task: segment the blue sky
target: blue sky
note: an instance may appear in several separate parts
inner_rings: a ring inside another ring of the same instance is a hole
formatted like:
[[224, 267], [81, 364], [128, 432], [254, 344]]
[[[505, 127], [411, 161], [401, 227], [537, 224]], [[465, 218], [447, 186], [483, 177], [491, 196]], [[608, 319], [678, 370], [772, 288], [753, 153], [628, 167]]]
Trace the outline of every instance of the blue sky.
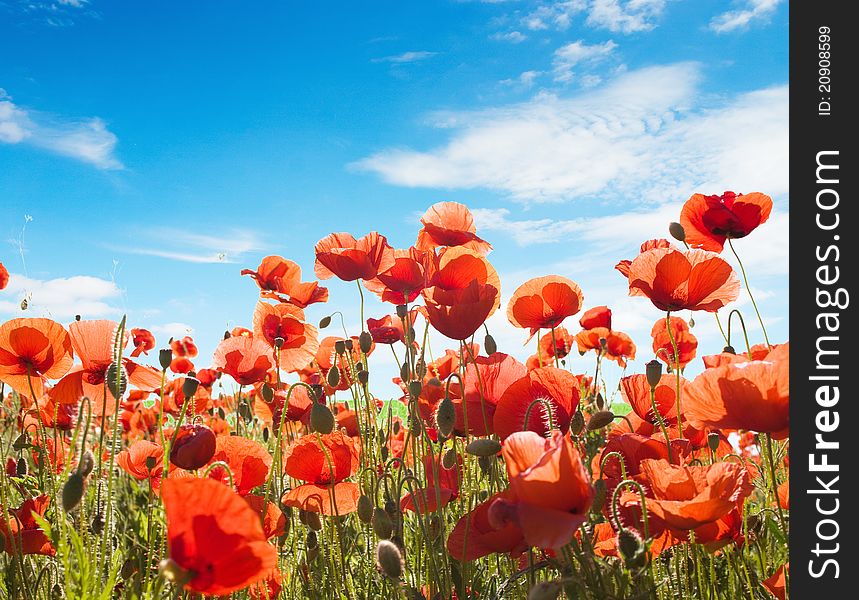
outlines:
[[[633, 257], [641, 240], [665, 235], [667, 221], [678, 219], [680, 203], [695, 192], [760, 191], [773, 195], [777, 206], [770, 221], [738, 245], [775, 341], [787, 340], [788, 104], [788, 3], [777, 0], [637, 0], [251, 3], [211, 2], [204, 7], [174, 2], [110, 3], [99, 0], [0, 1], [0, 259], [14, 275], [8, 289], [0, 293], [0, 319], [20, 315], [20, 299], [28, 297], [30, 316], [116, 318], [127, 312], [133, 325], [150, 327], [161, 341], [190, 330], [208, 356], [225, 328], [250, 324], [257, 287], [237, 273], [271, 253], [293, 258], [311, 277], [314, 243], [330, 231], [381, 231], [399, 248], [413, 243], [420, 213], [437, 200], [463, 201], [475, 210], [480, 234], [496, 246], [490, 258], [502, 276], [504, 301], [528, 277], [559, 272], [582, 285], [587, 306], [608, 303], [614, 310], [616, 327], [632, 334], [641, 349], [637, 367], [650, 358], [648, 330], [659, 313], [640, 298], [627, 298], [623, 279], [611, 268], [620, 259]], [[355, 288], [330, 281], [333, 302], [308, 310], [311, 322], [334, 309], [348, 309], [356, 331]], [[502, 349], [525, 358], [524, 337], [499, 315], [491, 322]], [[712, 320], [699, 317], [695, 332], [711, 354], [720, 347]], [[379, 316], [387, 309], [376, 302], [367, 314]]]

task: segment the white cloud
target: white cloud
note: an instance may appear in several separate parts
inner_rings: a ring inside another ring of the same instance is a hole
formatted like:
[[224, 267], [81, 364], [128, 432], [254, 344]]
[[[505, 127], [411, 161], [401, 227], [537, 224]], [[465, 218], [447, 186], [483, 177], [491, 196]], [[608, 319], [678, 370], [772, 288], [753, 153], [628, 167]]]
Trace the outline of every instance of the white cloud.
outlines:
[[410, 51], [397, 55], [388, 56], [374, 59], [371, 62], [384, 62], [396, 64], [403, 64], [421, 61], [435, 56], [438, 53], [427, 51]]
[[601, 44], [588, 45], [582, 39], [565, 45], [556, 50], [554, 54], [553, 64], [555, 81], [567, 82], [573, 79], [575, 75], [573, 69], [578, 65], [588, 66], [602, 61], [609, 57], [618, 46], [611, 39]]
[[91, 164], [102, 169], [120, 169], [124, 167], [115, 155], [117, 136], [108, 130], [103, 120], [98, 118], [72, 119], [55, 116], [24, 108], [14, 103], [4, 90], [0, 87], [0, 143], [13, 144], [26, 144]]
[[160, 339], [176, 338], [180, 338], [194, 333], [194, 328], [186, 323], [180, 322], [171, 322], [167, 323], [149, 326], [149, 330]]
[[592, 26], [626, 34], [652, 30], [664, 11], [667, 0], [594, 0], [590, 8], [587, 23]]
[[586, 9], [588, 3], [584, 0], [566, 0], [557, 2], [550, 2], [540, 5], [522, 18], [522, 24], [528, 29], [534, 31], [544, 30], [552, 28], [561, 30], [565, 30], [569, 28], [572, 22], [572, 17]]
[[598, 196], [601, 201], [650, 203], [684, 199], [692, 189], [763, 191], [774, 196], [788, 192], [788, 93], [786, 85], [708, 101], [710, 106], [701, 106], [700, 65], [687, 62], [627, 72], [599, 87], [567, 97], [541, 93], [526, 102], [488, 110], [435, 114], [434, 125], [451, 129], [449, 142], [428, 152], [402, 148], [382, 150], [353, 164], [353, 168], [373, 172], [389, 183], [403, 186], [454, 189], [484, 188], [505, 193], [522, 202], [554, 202]]
[[783, 0], [742, 0], [739, 4], [740, 8], [722, 13], [714, 17], [710, 23], [710, 29], [718, 33], [727, 33], [748, 28], [752, 23], [765, 20], [772, 16]]
[[[79, 314], [85, 319], [101, 318], [121, 313], [120, 309], [110, 303], [121, 296], [121, 291], [114, 281], [84, 275], [44, 280], [30, 278], [16, 273], [11, 273], [7, 288], [0, 292], [0, 313], [12, 317], [48, 317], [62, 321], [69, 321]], [[22, 301], [26, 299], [27, 308], [22, 310]]]
[[530, 70], [522, 73], [515, 79], [507, 79], [500, 81], [501, 84], [511, 86], [515, 86], [521, 89], [530, 89], [534, 84], [536, 80], [542, 73], [540, 71]]
[[491, 39], [498, 41], [505, 41], [510, 42], [516, 44], [520, 43], [526, 40], [528, 37], [519, 31], [509, 31], [511, 32], [496, 33], [491, 36], [490, 35]]
[[240, 229], [227, 232], [221, 236], [212, 236], [169, 228], [156, 228], [142, 231], [133, 237], [158, 244], [154, 246], [112, 247], [112, 249], [123, 252], [157, 257], [185, 262], [200, 263], [237, 263], [248, 253], [262, 249], [262, 244], [256, 232]]

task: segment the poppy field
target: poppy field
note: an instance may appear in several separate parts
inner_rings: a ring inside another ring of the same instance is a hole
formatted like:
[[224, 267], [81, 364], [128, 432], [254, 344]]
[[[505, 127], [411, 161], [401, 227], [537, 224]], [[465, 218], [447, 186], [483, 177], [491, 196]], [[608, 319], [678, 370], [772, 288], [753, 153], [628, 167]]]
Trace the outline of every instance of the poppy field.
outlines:
[[[203, 356], [192, 338], [160, 339], [128, 320], [14, 318], [0, 325], [0, 507], [0, 599], [322, 598], [327, 599], [784, 599], [788, 597], [789, 343], [769, 338], [741, 260], [743, 237], [765, 235], [773, 201], [764, 193], [693, 194], [664, 231], [643, 232], [639, 256], [616, 258], [620, 288], [661, 312], [646, 340], [612, 329], [612, 307], [589, 305], [587, 282], [547, 273], [506, 292], [468, 206], [452, 202], [435, 203], [415, 224], [414, 246], [393, 249], [383, 234], [330, 233], [316, 242], [313, 279], [288, 258], [274, 255], [234, 273], [260, 294], [210, 355]], [[497, 344], [486, 319], [501, 310], [533, 354], [523, 363]], [[326, 311], [328, 279], [351, 282], [351, 306], [362, 330], [348, 330], [343, 313]], [[398, 398], [379, 397], [374, 360], [382, 353], [396, 357]], [[698, 346], [694, 323], [715, 320], [724, 340], [715, 347]], [[365, 314], [367, 295], [374, 295], [389, 307], [389, 315]], [[573, 370], [567, 357], [579, 354], [591, 360], [587, 373]], [[623, 371], [619, 379], [604, 375], [609, 362]], [[729, 306], [742, 296], [750, 300], [741, 311]], [[0, 263], [0, 290], [10, 276]]]

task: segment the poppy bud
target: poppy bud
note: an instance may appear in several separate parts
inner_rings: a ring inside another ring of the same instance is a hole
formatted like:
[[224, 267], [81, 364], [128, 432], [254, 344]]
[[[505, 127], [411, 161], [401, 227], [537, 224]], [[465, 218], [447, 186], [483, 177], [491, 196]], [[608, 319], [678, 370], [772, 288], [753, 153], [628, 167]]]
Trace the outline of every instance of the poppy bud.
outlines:
[[454, 405], [450, 398], [446, 396], [439, 404], [436, 414], [436, 421], [439, 433], [446, 438], [452, 434], [456, 419], [456, 414]]
[[366, 370], [362, 370], [357, 373], [357, 378], [359, 382], [363, 385], [367, 384], [369, 380], [369, 372]]
[[333, 365], [328, 371], [326, 378], [327, 383], [330, 387], [335, 388], [339, 385], [340, 379], [340, 373], [339, 369], [337, 365]]
[[690, 317], [689, 321], [688, 322], [690, 329], [695, 327], [695, 321], [693, 317]]
[[491, 469], [492, 461], [492, 456], [478, 456], [478, 465], [481, 471], [484, 475], [488, 475]]
[[709, 448], [713, 453], [718, 449], [721, 440], [719, 434], [714, 432], [708, 434], [707, 442]]
[[199, 384], [199, 380], [194, 376], [193, 372], [189, 372], [187, 377], [184, 378], [182, 386], [182, 391], [185, 396], [189, 398], [194, 396], [198, 388]]
[[443, 455], [442, 460], [442, 466], [446, 469], [452, 469], [456, 465], [457, 459], [457, 455], [455, 449], [451, 448]]
[[493, 354], [497, 352], [497, 345], [493, 337], [488, 333], [487, 333], [484, 340], [484, 346], [487, 354], [489, 355]]
[[605, 502], [607, 491], [606, 483], [604, 479], [598, 479], [593, 483], [594, 491], [594, 496], [591, 509], [595, 514], [600, 513]]
[[125, 393], [127, 386], [127, 377], [125, 369], [115, 363], [111, 363], [108, 367], [105, 374], [105, 379], [108, 389], [114, 398], [121, 398]]
[[393, 532], [393, 524], [390, 517], [387, 512], [380, 508], [375, 508], [371, 519], [372, 527], [377, 536], [382, 539], [386, 539], [390, 538]]
[[383, 446], [381, 449], [381, 457], [383, 462], [387, 461], [389, 457], [389, 450], [387, 446]]
[[79, 460], [76, 471], [81, 474], [81, 476], [85, 478], [89, 476], [93, 469], [94, 465], [94, 457], [92, 452], [87, 448], [82, 454]]
[[270, 432], [268, 427], [264, 427], [262, 431], [262, 437], [264, 442], [266, 443], [269, 441], [270, 433]]
[[341, 355], [345, 353], [346, 348], [345, 341], [343, 340], [336, 340], [334, 346], [336, 354]]
[[370, 352], [373, 341], [370, 333], [366, 331], [362, 331], [359, 337], [359, 347], [362, 353], [366, 354]]
[[387, 540], [382, 540], [377, 544], [376, 551], [376, 561], [379, 571], [394, 581], [398, 581], [402, 575], [404, 566], [402, 555], [398, 547], [393, 543]]
[[616, 416], [610, 411], [601, 410], [593, 414], [589, 419], [586, 426], [589, 431], [594, 431], [605, 427], [611, 423]]
[[397, 520], [399, 513], [398, 504], [390, 498], [386, 500], [384, 508], [386, 513], [390, 516], [392, 520]]
[[360, 371], [364, 369], [364, 363], [359, 361], [355, 363], [354, 371], [356, 372]]
[[373, 504], [369, 497], [365, 495], [360, 495], [357, 505], [357, 512], [360, 520], [365, 523], [370, 523], [373, 517]]
[[90, 528], [93, 534], [98, 535], [102, 533], [104, 529], [105, 523], [104, 519], [101, 513], [96, 513], [90, 524]]
[[528, 600], [556, 600], [558, 597], [562, 589], [562, 584], [558, 581], [544, 581], [536, 584], [528, 593]]
[[31, 446], [31, 442], [28, 434], [25, 432], [18, 436], [13, 443], [13, 448], [16, 450], [21, 450], [27, 448]]
[[78, 506], [82, 498], [84, 490], [84, 477], [78, 472], [73, 472], [63, 486], [61, 497], [63, 509], [68, 513]]
[[501, 451], [501, 444], [497, 440], [490, 438], [480, 438], [472, 441], [466, 446], [466, 452], [472, 455], [482, 457], [490, 457], [495, 455]]
[[134, 559], [127, 559], [123, 564], [120, 570], [120, 575], [123, 580], [128, 580], [137, 572], [137, 568]]
[[603, 410], [603, 409], [605, 405], [604, 399], [600, 391], [596, 394], [595, 401], [596, 405], [599, 410]]
[[426, 376], [427, 370], [426, 361], [421, 357], [416, 364], [415, 373], [418, 378], [422, 380]]
[[607, 339], [603, 337], [602, 336], [599, 340], [600, 346], [602, 351], [605, 351], [607, 347]]
[[408, 381], [410, 378], [410, 369], [408, 361], [404, 361], [400, 369], [400, 377], [402, 381]]
[[437, 539], [442, 533], [442, 528], [441, 521], [437, 514], [431, 514], [428, 518], [426, 523], [427, 527], [427, 533], [429, 538], [433, 540]]
[[414, 417], [410, 417], [409, 422], [410, 431], [411, 435], [416, 437], [420, 435], [422, 429], [421, 422], [418, 418]]
[[570, 430], [572, 434], [577, 436], [581, 434], [585, 427], [585, 423], [583, 414], [579, 409], [574, 414], [571, 420], [570, 425]]
[[316, 401], [324, 397], [324, 387], [320, 384], [316, 383], [311, 385], [311, 389], [313, 390], [313, 396]]
[[321, 519], [318, 513], [314, 512], [304, 511], [299, 512], [299, 520], [303, 523], [312, 531], [318, 531], [322, 529], [322, 524]]
[[401, 422], [398, 420], [393, 421], [392, 430], [393, 435], [398, 435], [401, 428]]
[[174, 584], [178, 587], [180, 587], [191, 578], [191, 574], [180, 566], [172, 559], [167, 558], [160, 561], [158, 567], [160, 573], [165, 580]]
[[686, 238], [685, 230], [681, 224], [676, 222], [671, 222], [669, 225], [669, 232], [672, 237], [677, 241], [684, 242]]
[[264, 383], [260, 388], [260, 392], [262, 397], [265, 402], [270, 403], [273, 399], [274, 391], [268, 383]]
[[312, 530], [307, 533], [306, 539], [306, 547], [309, 549], [315, 549], [318, 545], [318, 537], [315, 531]]
[[319, 322], [319, 329], [323, 329], [327, 328], [330, 324], [332, 319], [330, 315], [323, 317]]
[[736, 354], [736, 352], [732, 345], [726, 345], [723, 349], [722, 353]]
[[662, 363], [655, 359], [654, 359], [646, 363], [646, 378], [651, 389], [656, 388], [662, 378]]
[[348, 338], [344, 340], [344, 344], [346, 349], [351, 351], [353, 348], [353, 340], [350, 338]]
[[402, 319], [404, 319], [408, 313], [408, 309], [406, 305], [405, 304], [401, 304], [396, 306], [396, 315]]
[[310, 416], [310, 424], [313, 431], [323, 434], [328, 434], [334, 429], [335, 423], [335, 418], [331, 410], [325, 404], [314, 403], [311, 409]]
[[169, 348], [159, 349], [159, 362], [162, 370], [166, 371], [169, 367], [172, 361], [172, 349]]
[[422, 392], [423, 386], [422, 382], [418, 380], [411, 380], [408, 386], [410, 395], [414, 398], [418, 398]]
[[207, 426], [194, 424], [187, 424], [180, 427], [170, 451], [169, 457], [171, 464], [183, 469], [191, 471], [201, 468], [211, 460], [216, 450], [216, 437], [213, 431]]
[[646, 563], [647, 555], [645, 546], [640, 536], [634, 530], [623, 528], [618, 532], [617, 539], [617, 546], [620, 554], [628, 568], [632, 569], [642, 567]]

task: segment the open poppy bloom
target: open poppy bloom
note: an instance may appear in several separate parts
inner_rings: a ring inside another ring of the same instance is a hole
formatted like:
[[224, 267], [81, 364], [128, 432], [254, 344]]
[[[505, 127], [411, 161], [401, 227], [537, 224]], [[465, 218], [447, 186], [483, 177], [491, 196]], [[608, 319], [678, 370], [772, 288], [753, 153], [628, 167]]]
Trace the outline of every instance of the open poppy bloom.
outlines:
[[[638, 417], [653, 425], [658, 425], [658, 417], [654, 412], [651, 400], [651, 389], [645, 374], [636, 374], [631, 376], [623, 377], [620, 381], [620, 388], [622, 395]], [[677, 424], [676, 395], [676, 377], [672, 374], [663, 374], [655, 388], [654, 393], [656, 408], [659, 412], [663, 421], [667, 425]], [[685, 393], [685, 389], [688, 384], [687, 379], [681, 378], [681, 398]]]
[[[580, 399], [580, 390], [579, 381], [571, 372], [553, 367], [544, 367], [530, 371], [507, 387], [497, 404], [493, 421], [495, 433], [503, 440], [515, 432], [529, 430], [545, 436], [550, 432], [549, 421], [553, 428], [566, 432], [569, 428], [570, 421], [578, 406]], [[551, 415], [548, 414], [546, 403], [551, 407]]]
[[486, 254], [491, 250], [492, 246], [477, 236], [473, 216], [467, 206], [454, 202], [440, 202], [431, 206], [420, 219], [423, 228], [419, 231], [416, 246], [420, 250], [429, 250], [442, 246], [447, 247], [462, 246], [481, 254]]
[[[124, 471], [139, 481], [151, 479], [154, 487], [158, 489], [163, 471], [164, 448], [159, 444], [146, 440], [138, 440], [122, 451], [117, 456], [117, 464]], [[152, 463], [151, 469], [147, 463]]]
[[10, 278], [9, 273], [5, 266], [0, 261], [0, 291], [6, 288], [8, 284]]
[[266, 256], [262, 261], [256, 271], [249, 269], [243, 269], [240, 274], [251, 276], [257, 283], [260, 288], [261, 297], [268, 298], [291, 304], [300, 308], [304, 308], [313, 303], [324, 302], [328, 300], [328, 288], [320, 287], [317, 282], [301, 282], [301, 268], [294, 262], [279, 256]]
[[215, 369], [232, 377], [241, 385], [249, 385], [263, 380], [268, 372], [274, 365], [272, 347], [262, 339], [241, 336], [237, 337], [231, 337], [220, 342], [214, 351], [213, 365]]
[[58, 323], [52, 320], [43, 318], [18, 318], [7, 321], [0, 326], [0, 382], [6, 383], [20, 395], [33, 399], [40, 398], [44, 392], [46, 379], [58, 379], [67, 373], [73, 364], [73, 346], [68, 332]]
[[[286, 518], [276, 502], [271, 500], [266, 501], [265, 496], [250, 494], [244, 496], [244, 499], [259, 516], [263, 518], [262, 524], [266, 539], [277, 537], [285, 533], [286, 529]], [[263, 510], [265, 510], [265, 514], [263, 517]]]
[[50, 496], [42, 495], [34, 498], [28, 498], [17, 508], [10, 510], [11, 516], [3, 515], [0, 519], [0, 534], [4, 543], [3, 550], [8, 553], [31, 554], [54, 556], [56, 551], [48, 537], [35, 520], [34, 515], [44, 518], [46, 512], [50, 504]]
[[499, 500], [507, 500], [513, 496], [509, 490], [494, 495], [474, 508], [471, 512], [460, 518], [449, 535], [446, 546], [450, 555], [460, 561], [471, 561], [495, 553], [508, 553], [512, 555], [518, 555], [528, 549], [522, 531], [514, 521], [498, 523], [491, 520], [489, 515], [491, 506]]
[[[681, 370], [696, 357], [698, 342], [697, 338], [692, 334], [689, 325], [686, 320], [675, 316], [670, 316], [671, 336], [669, 336], [666, 319], [662, 318], [655, 323], [651, 331], [651, 336], [653, 340], [652, 348], [656, 357], [673, 368], [677, 362]], [[678, 357], [675, 357], [674, 348], [676, 343]], [[670, 341], [673, 335], [674, 344]]]
[[[506, 391], [513, 383], [526, 376], [527, 370], [525, 366], [514, 358], [504, 353], [496, 352], [488, 357], [477, 356], [474, 362], [468, 362], [464, 378], [464, 390], [460, 391], [457, 383], [451, 384], [451, 398], [456, 411], [455, 430], [462, 435], [469, 434], [481, 437], [492, 434], [494, 430], [493, 423], [497, 405]], [[468, 425], [466, 428], [466, 416]]]
[[[403, 319], [396, 315], [386, 315], [380, 319], [367, 318], [367, 331], [371, 334], [374, 343], [378, 343], [391, 345], [398, 342], [405, 342], [405, 333]], [[409, 311], [408, 317], [408, 322], [413, 329], [417, 316], [423, 312], [416, 308]], [[417, 342], [413, 338], [412, 343], [417, 346]]]
[[181, 339], [174, 339], [170, 344], [172, 350], [174, 355], [180, 357], [195, 358], [198, 353], [198, 349], [193, 339], [189, 336], [185, 336]]
[[489, 508], [489, 520], [497, 525], [512, 522], [520, 528], [528, 545], [543, 548], [559, 548], [567, 544], [573, 537], [575, 532], [586, 519], [594, 494], [589, 475], [571, 439], [559, 431], [554, 431], [549, 439], [530, 431], [515, 432], [505, 439], [502, 450], [510, 483], [510, 497], [497, 499]]
[[134, 349], [131, 354], [132, 358], [139, 356], [141, 354], [148, 355], [148, 351], [149, 351], [155, 348], [156, 341], [153, 334], [149, 330], [140, 328], [134, 328], [130, 331], [132, 338], [132, 342]]
[[578, 285], [565, 277], [552, 275], [531, 279], [518, 287], [508, 303], [507, 314], [508, 320], [517, 327], [530, 329], [531, 337], [541, 329], [548, 329], [558, 326], [566, 318], [580, 312], [583, 301], [583, 293]]
[[282, 499], [284, 505], [331, 516], [348, 514], [357, 510], [357, 504], [361, 491], [357, 483], [343, 481], [356, 473], [360, 463], [358, 451], [353, 439], [339, 431], [334, 431], [328, 434], [312, 434], [305, 436], [294, 442], [287, 452], [284, 469], [287, 474], [306, 483], [287, 492]]
[[687, 386], [684, 401], [685, 416], [693, 426], [700, 428], [709, 427], [724, 429], [743, 429], [770, 434], [777, 439], [784, 439], [789, 433], [789, 345], [785, 344], [768, 356], [766, 360], [741, 363], [730, 363], [706, 370], [698, 376]]
[[589, 351], [603, 352], [605, 357], [623, 367], [627, 365], [627, 359], [634, 359], [636, 354], [636, 347], [629, 335], [619, 331], [615, 331], [602, 327], [581, 330], [575, 337], [579, 352], [583, 354]]
[[261, 580], [277, 563], [277, 550], [267, 542], [260, 521], [260, 515], [243, 499], [223, 484], [208, 479], [185, 478], [165, 480], [161, 493], [167, 517], [167, 543], [168, 555], [185, 572], [184, 588], [197, 593], [209, 595], [226, 595], [249, 586]]
[[786, 575], [789, 574], [789, 563], [786, 563], [781, 566], [769, 577], [762, 582], [762, 585], [778, 600], [785, 600], [786, 596]]
[[385, 237], [376, 232], [372, 232], [357, 240], [349, 233], [333, 233], [320, 240], [315, 247], [316, 260], [315, 265], [315, 275], [321, 279], [328, 279], [335, 276], [345, 281], [353, 281], [357, 279], [367, 280], [375, 278], [380, 272], [385, 272], [393, 266], [395, 261], [393, 248], [389, 245]]
[[536, 366], [549, 366], [553, 365], [556, 358], [560, 360], [564, 358], [570, 353], [576, 342], [576, 337], [569, 333], [566, 328], [560, 326], [555, 328], [554, 332], [550, 331], [541, 336], [538, 343], [538, 354], [533, 355], [529, 360]]
[[724, 352], [713, 355], [707, 355], [702, 357], [705, 368], [709, 369], [721, 366], [728, 363], [744, 363], [753, 360], [766, 360], [770, 353], [775, 351], [780, 348], [781, 344], [772, 345], [771, 347], [766, 344], [757, 344], [750, 347], [751, 355], [747, 352], [738, 353]]
[[716, 254], [702, 250], [677, 250], [673, 248], [658, 248], [641, 253], [629, 266], [629, 296], [646, 296], [659, 309], [664, 311], [697, 310], [715, 312], [738, 298], [740, 284], [731, 266]]
[[404, 512], [408, 510], [426, 513], [434, 512], [444, 507], [452, 500], [458, 497], [462, 475], [462, 457], [458, 455], [456, 464], [448, 470], [441, 462], [441, 455], [432, 456], [428, 455], [421, 458], [427, 482], [427, 486], [406, 494], [400, 501], [400, 510]]
[[209, 463], [222, 462], [226, 463], [230, 469], [230, 473], [218, 465], [209, 472], [209, 477], [229, 484], [231, 472], [233, 486], [239, 495], [247, 495], [250, 491], [266, 482], [272, 462], [272, 457], [264, 446], [258, 442], [244, 437], [227, 435], [219, 435], [216, 439], [216, 448]]
[[294, 372], [308, 365], [313, 358], [319, 346], [316, 327], [305, 322], [305, 318], [303, 310], [290, 304], [283, 303], [274, 305], [261, 301], [257, 303], [254, 313], [254, 336], [264, 340], [274, 348], [277, 338], [283, 340], [278, 353], [280, 369], [290, 372]]
[[769, 218], [773, 205], [772, 199], [767, 195], [757, 192], [746, 194], [737, 194], [729, 190], [720, 195], [711, 195], [695, 194], [687, 200], [681, 211], [680, 222], [684, 229], [687, 243], [692, 247], [717, 252], [722, 252], [726, 240], [745, 237]]
[[601, 327], [611, 329], [611, 323], [612, 311], [606, 306], [597, 306], [586, 311], [579, 320], [580, 326], [584, 329], [591, 329]]
[[[673, 248], [672, 244], [667, 239], [651, 239], [642, 243], [640, 247], [640, 253], [642, 254], [650, 250], [660, 248]], [[614, 268], [621, 273], [624, 277], [629, 278], [630, 274], [630, 266], [632, 262], [631, 260], [621, 260]]]
[[428, 261], [433, 259], [428, 254], [415, 248], [411, 248], [404, 250], [394, 249], [394, 262], [386, 271], [380, 271], [376, 278], [364, 280], [365, 287], [378, 296], [382, 301], [398, 305], [411, 303], [418, 297], [426, 284], [426, 269]]

